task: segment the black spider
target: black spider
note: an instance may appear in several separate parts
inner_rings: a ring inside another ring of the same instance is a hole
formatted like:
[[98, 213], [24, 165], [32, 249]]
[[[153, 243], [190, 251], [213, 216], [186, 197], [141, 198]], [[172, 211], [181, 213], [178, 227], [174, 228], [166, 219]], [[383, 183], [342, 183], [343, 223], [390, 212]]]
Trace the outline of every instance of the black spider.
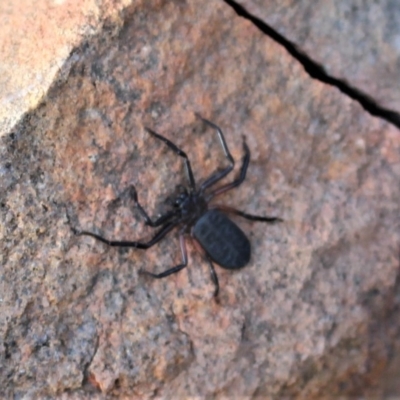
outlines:
[[77, 232], [78, 235], [87, 235], [99, 240], [111, 246], [122, 247], [132, 247], [142, 249], [148, 249], [165, 237], [175, 227], [180, 226], [180, 242], [182, 257], [182, 263], [161, 273], [157, 274], [146, 271], [140, 271], [155, 278], [163, 278], [179, 271], [187, 266], [187, 254], [185, 242], [185, 234], [189, 233], [200, 245], [209, 264], [212, 279], [215, 285], [214, 297], [218, 295], [219, 289], [218, 279], [213, 266], [212, 261], [227, 269], [236, 269], [244, 267], [250, 261], [251, 248], [249, 240], [240, 228], [227, 217], [225, 213], [235, 214], [250, 220], [272, 223], [283, 221], [277, 217], [265, 217], [248, 214], [230, 207], [221, 205], [209, 206], [210, 200], [223, 193], [238, 186], [244, 181], [250, 158], [250, 152], [243, 135], [243, 147], [244, 153], [240, 175], [230, 183], [224, 185], [212, 190], [210, 188], [232, 171], [235, 162], [229, 151], [222, 132], [218, 126], [196, 114], [203, 121], [217, 131], [225, 155], [230, 165], [224, 169], [216, 172], [208, 178], [197, 189], [190, 162], [186, 154], [172, 142], [148, 128], [145, 129], [152, 135], [163, 142], [184, 160], [189, 183], [189, 187], [182, 187], [182, 191], [174, 200], [170, 211], [153, 221], [139, 203], [135, 186], [130, 186], [130, 194], [147, 224], [152, 227], [161, 227], [150, 241], [146, 242], [109, 240], [92, 232], [84, 231]]

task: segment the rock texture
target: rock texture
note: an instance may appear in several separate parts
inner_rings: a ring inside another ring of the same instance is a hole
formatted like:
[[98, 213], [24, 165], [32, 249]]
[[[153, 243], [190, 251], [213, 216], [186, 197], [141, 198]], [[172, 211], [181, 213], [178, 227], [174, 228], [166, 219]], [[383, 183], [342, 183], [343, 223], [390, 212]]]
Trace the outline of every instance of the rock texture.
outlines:
[[[0, 71], [0, 136], [7, 133], [28, 110], [35, 108], [46, 94], [51, 84], [57, 79], [64, 80], [68, 74], [70, 65], [75, 61], [72, 56], [66, 64], [70, 52], [87, 37], [99, 31], [106, 21], [111, 22], [116, 25], [120, 22], [120, 12], [132, 1], [128, 0], [86, 0], [78, 1], [72, 0], [62, 1], [40, 0], [32, 2], [24, 0], [0, 1], [0, 52], [1, 56]], [[63, 73], [59, 74], [61, 68]]]
[[[131, 5], [122, 12], [123, 27], [109, 26], [75, 49], [67, 77], [55, 81], [40, 105], [28, 114], [0, 143], [0, 185], [0, 397], [5, 398], [229, 398], [330, 398], [363, 393], [365, 386], [378, 384], [399, 341], [400, 175], [400, 133], [395, 127], [371, 116], [336, 89], [311, 79], [286, 51], [221, 1], [210, 0], [205, 8], [201, 2], [148, 0]], [[222, 127], [238, 168], [242, 154], [242, 135], [246, 136], [252, 156], [247, 178], [241, 187], [223, 195], [218, 201], [252, 213], [281, 216], [286, 222], [272, 226], [235, 219], [252, 241], [252, 261], [246, 268], [234, 272], [217, 268], [221, 287], [219, 302], [215, 302], [207, 265], [190, 244], [188, 269], [157, 282], [137, 273], [141, 269], [160, 272], [181, 261], [176, 232], [148, 251], [111, 248], [90, 238], [75, 236], [71, 228], [92, 230], [114, 239], [148, 238], [152, 233], [127, 195], [130, 184], [136, 184], [140, 201], [152, 216], [166, 209], [165, 198], [174, 194], [176, 185], [186, 183], [182, 160], [143, 130], [146, 125], [172, 140], [189, 154], [198, 181], [226, 164], [216, 133], [194, 118], [195, 110]]]
[[397, 0], [388, 0], [366, 3], [362, 0], [338, 1], [333, 0], [303, 1], [286, 0], [282, 1], [268, 2], [261, 0], [237, 0], [236, 3], [241, 5], [251, 14], [264, 21], [271, 27], [297, 46], [302, 51], [322, 66], [329, 75], [341, 79], [370, 97], [381, 106], [400, 114], [400, 10]]

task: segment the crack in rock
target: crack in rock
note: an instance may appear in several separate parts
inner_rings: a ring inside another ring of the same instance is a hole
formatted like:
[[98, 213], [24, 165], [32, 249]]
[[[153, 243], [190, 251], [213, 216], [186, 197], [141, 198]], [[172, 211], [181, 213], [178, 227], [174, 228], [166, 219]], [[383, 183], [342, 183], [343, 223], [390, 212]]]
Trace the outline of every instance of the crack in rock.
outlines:
[[369, 113], [374, 116], [379, 117], [394, 125], [400, 129], [400, 117], [399, 113], [381, 106], [372, 98], [367, 94], [343, 80], [334, 77], [326, 73], [324, 67], [313, 60], [295, 45], [265, 22], [257, 17], [251, 14], [242, 6], [232, 0], [224, 0], [227, 4], [233, 8], [238, 15], [250, 21], [265, 34], [285, 48], [298, 62], [302, 64], [306, 72], [313, 78], [337, 88], [343, 93], [357, 102]]

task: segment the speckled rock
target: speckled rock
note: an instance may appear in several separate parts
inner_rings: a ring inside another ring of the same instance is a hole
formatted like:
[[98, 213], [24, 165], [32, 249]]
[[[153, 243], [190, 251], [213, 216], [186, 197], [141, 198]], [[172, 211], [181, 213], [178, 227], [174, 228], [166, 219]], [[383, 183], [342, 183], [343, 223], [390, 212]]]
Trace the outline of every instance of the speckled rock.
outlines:
[[79, 1], [73, 0], [62, 1], [40, 0], [35, 1], [19, 0], [6, 1], [0, 1], [0, 52], [1, 56], [0, 69], [0, 136], [6, 134], [25, 113], [38, 105], [46, 94], [50, 86], [56, 79], [63, 80], [68, 76], [70, 66], [75, 61], [74, 57], [68, 58], [71, 51], [83, 41], [100, 30], [104, 25], [113, 24], [117, 26], [121, 23], [120, 12], [133, 1], [129, 0], [83, 0]]
[[249, 13], [261, 19], [295, 45], [323, 67], [327, 73], [336, 78], [341, 79], [370, 97], [381, 106], [400, 114], [400, 8], [397, 0], [384, 0], [377, 2], [366, 3], [362, 0], [341, 0], [297, 1], [291, 0], [267, 2], [262, 0], [237, 0]]
[[[361, 393], [366, 385], [378, 382], [391, 356], [387, 350], [398, 343], [399, 332], [400, 166], [400, 137], [398, 129], [367, 114], [362, 108], [335, 89], [310, 79], [295, 59], [246, 20], [240, 18], [223, 2], [212, 0], [204, 7], [201, 2], [150, 0], [124, 9], [122, 29], [103, 30], [75, 50], [67, 78], [55, 81], [40, 106], [31, 112], [1, 141], [0, 154], [0, 297], [0, 397], [7, 398], [206, 398], [298, 397], [308, 399]], [[142, 204], [152, 217], [168, 208], [163, 200], [174, 193], [176, 185], [186, 183], [182, 160], [143, 130], [146, 125], [169, 138], [188, 153], [198, 182], [226, 163], [216, 134], [193, 115], [197, 111], [222, 127], [237, 165], [227, 182], [237, 173], [242, 155], [242, 137], [245, 133], [252, 156], [246, 181], [238, 188], [221, 196], [218, 202], [252, 213], [282, 216], [284, 223], [271, 225], [235, 219], [252, 242], [252, 260], [246, 268], [234, 272], [216, 267], [221, 287], [220, 300], [215, 302], [207, 265], [192, 244], [188, 244], [189, 267], [179, 273], [157, 282], [138, 273], [140, 269], [160, 272], [181, 262], [177, 231], [147, 251], [111, 248], [89, 237], [75, 236], [72, 229], [92, 230], [110, 238], [135, 240], [153, 235], [128, 195], [129, 185], [135, 184]]]

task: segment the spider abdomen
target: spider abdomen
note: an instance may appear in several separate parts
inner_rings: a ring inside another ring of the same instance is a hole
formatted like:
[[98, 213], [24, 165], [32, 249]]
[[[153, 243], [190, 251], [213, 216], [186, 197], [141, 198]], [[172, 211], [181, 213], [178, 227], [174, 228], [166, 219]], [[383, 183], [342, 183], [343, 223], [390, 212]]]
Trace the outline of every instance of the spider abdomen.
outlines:
[[250, 261], [251, 248], [249, 240], [241, 229], [224, 214], [216, 210], [209, 210], [198, 219], [193, 227], [192, 234], [211, 258], [214, 261], [222, 267], [228, 269], [236, 269], [244, 267]]

